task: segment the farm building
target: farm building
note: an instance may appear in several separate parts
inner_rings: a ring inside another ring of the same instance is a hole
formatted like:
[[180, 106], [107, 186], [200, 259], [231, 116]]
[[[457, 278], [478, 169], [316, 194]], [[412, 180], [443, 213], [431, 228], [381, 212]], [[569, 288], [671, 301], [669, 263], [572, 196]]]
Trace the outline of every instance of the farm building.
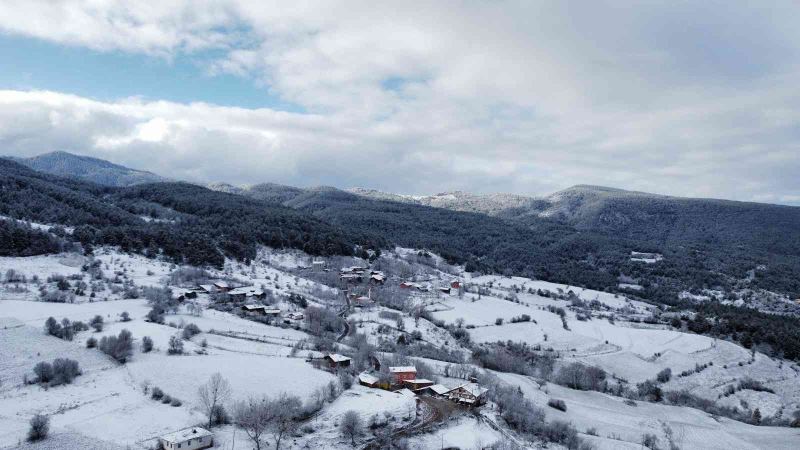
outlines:
[[389, 372], [394, 376], [395, 382], [399, 384], [404, 382], [408, 380], [412, 380], [416, 379], [416, 368], [413, 366], [397, 366], [393, 367], [389, 367]]
[[349, 367], [351, 362], [351, 358], [344, 356], [340, 354], [332, 353], [334, 354], [329, 354], [324, 357], [324, 359], [327, 363], [330, 368], [336, 368]]
[[228, 292], [229, 296], [234, 300], [257, 299], [264, 299], [266, 296], [265, 292], [261, 289], [254, 286], [250, 286], [246, 287], [241, 287], [233, 289]]
[[304, 314], [300, 312], [291, 312], [286, 315], [287, 320], [288, 319], [297, 321], [305, 319], [304, 318]]
[[385, 276], [381, 274], [372, 274], [370, 277], [370, 282], [377, 284], [384, 284], [385, 280]]
[[202, 284], [198, 286], [200, 292], [205, 293], [209, 293], [207, 294], [213, 293], [217, 291], [214, 285], [212, 284]]
[[467, 383], [448, 391], [448, 397], [450, 400], [475, 406], [478, 406], [484, 404], [486, 400], [486, 394], [489, 390], [476, 383]]
[[165, 435], [159, 438], [161, 445], [167, 450], [181, 449], [182, 450], [194, 450], [210, 448], [214, 445], [213, 437], [213, 433], [203, 428], [197, 427], [192, 427]]
[[460, 287], [460, 281], [458, 280], [452, 280], [450, 284], [451, 288], [455, 289], [459, 289]]
[[371, 374], [367, 373], [361, 373], [358, 377], [359, 384], [364, 386], [373, 388], [378, 387], [379, 382], [379, 378]]
[[362, 280], [362, 276], [359, 274], [355, 274], [347, 273], [341, 275], [340, 278], [341, 281], [351, 283], [360, 283]]
[[419, 393], [430, 395], [436, 397], [446, 397], [450, 390], [450, 389], [443, 385], [439, 384], [434, 384], [421, 389], [420, 389]]
[[267, 306], [254, 304], [246, 304], [241, 307], [242, 311], [248, 315], [255, 316], [278, 316], [280, 313], [280, 309], [274, 308], [268, 308]]
[[449, 295], [451, 292], [451, 288], [449, 287], [440, 287], [439, 290], [442, 293]]
[[230, 290], [230, 287], [228, 283], [224, 281], [218, 281], [213, 283], [213, 285], [218, 291], [222, 292], [226, 292]]
[[404, 386], [414, 391], [428, 387], [432, 386], [434, 385], [433, 381], [425, 379], [420, 379], [417, 378], [413, 379], [404, 381]]

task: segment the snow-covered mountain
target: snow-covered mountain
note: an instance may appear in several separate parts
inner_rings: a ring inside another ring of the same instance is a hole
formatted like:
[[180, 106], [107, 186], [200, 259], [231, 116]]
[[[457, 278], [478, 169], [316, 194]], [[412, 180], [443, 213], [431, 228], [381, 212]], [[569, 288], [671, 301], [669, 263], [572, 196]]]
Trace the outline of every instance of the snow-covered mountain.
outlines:
[[139, 184], [170, 181], [166, 178], [151, 172], [133, 169], [96, 158], [78, 155], [62, 151], [56, 151], [27, 158], [10, 158], [34, 170], [59, 176], [73, 178], [110, 186], [129, 186]]

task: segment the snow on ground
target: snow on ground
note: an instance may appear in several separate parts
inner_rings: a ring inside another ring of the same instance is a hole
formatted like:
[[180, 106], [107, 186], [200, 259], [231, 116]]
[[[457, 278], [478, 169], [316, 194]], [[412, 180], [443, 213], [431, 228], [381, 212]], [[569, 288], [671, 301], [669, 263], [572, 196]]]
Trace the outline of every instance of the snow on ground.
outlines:
[[666, 443], [665, 426], [671, 427], [677, 443], [682, 448], [699, 448], [711, 450], [750, 449], [800, 449], [800, 430], [790, 428], [753, 426], [723, 418], [714, 418], [708, 414], [695, 409], [642, 402], [636, 402], [636, 406], [627, 405], [623, 399], [596, 392], [577, 391], [551, 384], [541, 388], [536, 382], [524, 376], [509, 374], [497, 374], [500, 378], [509, 383], [520, 387], [527, 398], [540, 405], [546, 405], [548, 398], [564, 399], [568, 411], [562, 412], [546, 406], [547, 420], [559, 419], [572, 422], [581, 433], [595, 427], [601, 439], [592, 439], [599, 449], [626, 448], [618, 441], [624, 441], [631, 444], [639, 444], [644, 433], [656, 434], [663, 447]]
[[32, 369], [38, 362], [45, 361], [51, 362], [54, 358], [70, 358], [78, 361], [82, 370], [86, 373], [94, 371], [108, 369], [115, 366], [108, 358], [96, 351], [89, 351], [74, 344], [52, 336], [45, 335], [42, 327], [27, 326], [14, 319], [0, 317], [0, 392], [16, 388], [23, 384], [23, 377], [28, 374], [33, 374]]
[[316, 431], [312, 438], [298, 439], [297, 443], [299, 447], [315, 449], [343, 448], [352, 448], [349, 441], [342, 436], [338, 428], [342, 417], [347, 411], [353, 410], [359, 414], [366, 427], [374, 415], [383, 420], [388, 420], [388, 426], [397, 428], [406, 424], [415, 417], [416, 413], [415, 399], [395, 392], [367, 388], [359, 385], [355, 385], [350, 390], [346, 391], [312, 420], [309, 426]]
[[442, 427], [432, 432], [410, 438], [408, 442], [411, 448], [427, 449], [438, 448], [457, 448], [465, 450], [481, 450], [494, 443], [503, 439], [503, 435], [485, 423], [472, 417], [462, 416], [453, 417]]

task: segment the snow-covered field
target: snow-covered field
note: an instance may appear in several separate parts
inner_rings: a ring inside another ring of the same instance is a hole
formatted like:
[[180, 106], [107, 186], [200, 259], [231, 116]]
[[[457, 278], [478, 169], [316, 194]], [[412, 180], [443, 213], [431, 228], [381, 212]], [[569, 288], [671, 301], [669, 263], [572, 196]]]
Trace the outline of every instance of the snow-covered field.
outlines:
[[[233, 400], [290, 393], [307, 402], [337, 377], [310, 365], [304, 358], [324, 354], [314, 349], [315, 338], [297, 321], [292, 327], [268, 325], [206, 307], [198, 316], [185, 307], [165, 316], [165, 325], [144, 321], [150, 307], [144, 299], [123, 300], [120, 286], [163, 286], [176, 265], [106, 249], [95, 249], [105, 282], [96, 296], [76, 295], [74, 304], [38, 302], [40, 288], [53, 273], [90, 281], [81, 267], [91, 260], [75, 255], [0, 259], [0, 276], [10, 268], [30, 281], [22, 289], [7, 283], [0, 288], [0, 448], [16, 446], [25, 436], [31, 415], [43, 412], [51, 417], [51, 438], [40, 444], [23, 444], [22, 449], [80, 448], [97, 449], [147, 448], [158, 435], [204, 422], [197, 403], [197, 388], [218, 372], [232, 385]], [[630, 321], [651, 314], [656, 308], [623, 296], [526, 278], [460, 275], [467, 291], [451, 295], [413, 292], [411, 305], [402, 312], [381, 307], [352, 310], [346, 319], [374, 345], [417, 336], [430, 345], [469, 354], [438, 321], [463, 326], [476, 344], [504, 341], [524, 342], [545, 349], [552, 348], [560, 357], [558, 364], [576, 361], [599, 367], [634, 385], [670, 367], [674, 377], [661, 386], [666, 391], [684, 389], [725, 406], [759, 408], [763, 416], [787, 417], [800, 406], [800, 369], [794, 364], [751, 352], [735, 344], [658, 325]], [[792, 428], [757, 427], [710, 415], [695, 409], [642, 402], [629, 405], [621, 398], [595, 392], [582, 392], [512, 374], [497, 374], [503, 382], [520, 387], [523, 394], [545, 409], [548, 419], [568, 420], [598, 449], [640, 448], [643, 433], [658, 435], [661, 448], [668, 448], [668, 429], [675, 444], [684, 449], [800, 449], [800, 432]], [[282, 448], [352, 448], [338, 427], [345, 412], [356, 410], [367, 424], [377, 418], [398, 429], [413, 422], [416, 410], [414, 397], [355, 385], [324, 407], [283, 443]], [[301, 311], [285, 298], [290, 294], [303, 295], [311, 305], [329, 305], [338, 313], [345, 303], [338, 289], [315, 282], [305, 271], [312, 258], [299, 252], [263, 249], [252, 266], [228, 260], [222, 270], [209, 270], [212, 277], [266, 289], [282, 311]], [[460, 413], [424, 433], [407, 438], [410, 448], [480, 448], [504, 438], [504, 432], [491, 425], [492, 404], [481, 417]], [[77, 359], [83, 372], [72, 384], [47, 388], [22, 382], [37, 362], [59, 357]], [[116, 335], [125, 328], [134, 335], [134, 356], [124, 366], [84, 344], [88, 338]], [[72, 342], [45, 335], [42, 325], [49, 316], [87, 323], [97, 314], [105, 320], [103, 331], [79, 331]], [[449, 285], [457, 270], [433, 254], [425, 264], [411, 263], [412, 276], [434, 286]], [[249, 441], [231, 425], [215, 429], [217, 448], [251, 449]], [[191, 322], [202, 332], [184, 341], [184, 355], [167, 355], [168, 341]], [[720, 399], [723, 389], [748, 377], [761, 381], [775, 393], [744, 390]], [[439, 382], [455, 387], [465, 380], [444, 376], [445, 362], [416, 358], [436, 370]], [[153, 401], [144, 391], [155, 387], [182, 401], [181, 407]], [[418, 259], [416, 250], [401, 249], [385, 256], [395, 263], [405, 258]], [[566, 413], [545, 406], [549, 398], [560, 398], [568, 405]], [[411, 317], [414, 306], [425, 305], [434, 320]], [[146, 335], [154, 341], [154, 351], [143, 354], [140, 343]], [[198, 303], [207, 307], [210, 296], [201, 293]], [[349, 344], [346, 339], [336, 346], [346, 353]], [[563, 308], [567, 329], [557, 312]], [[369, 432], [358, 441], [368, 442]], [[122, 322], [123, 311], [131, 320]], [[596, 436], [584, 432], [596, 428]]]

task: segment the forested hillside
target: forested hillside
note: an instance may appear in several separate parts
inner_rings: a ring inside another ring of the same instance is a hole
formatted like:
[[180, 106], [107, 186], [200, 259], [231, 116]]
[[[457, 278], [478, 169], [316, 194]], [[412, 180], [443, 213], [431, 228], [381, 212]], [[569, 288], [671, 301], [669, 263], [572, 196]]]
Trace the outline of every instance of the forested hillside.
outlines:
[[129, 186], [139, 184], [168, 181], [167, 179], [150, 172], [132, 169], [103, 160], [85, 156], [76, 155], [68, 152], [56, 151], [28, 158], [12, 158], [13, 160], [37, 171], [59, 176], [72, 178], [108, 186]]
[[[235, 195], [212, 191], [203, 187], [184, 183], [162, 183], [123, 188], [115, 188], [38, 173], [10, 160], [0, 159], [0, 215], [39, 223], [75, 226], [73, 238], [90, 247], [96, 244], [119, 245], [123, 250], [153, 254], [162, 253], [175, 261], [201, 265], [221, 265], [225, 256], [246, 260], [255, 257], [257, 244], [301, 249], [311, 254], [353, 254], [356, 250], [386, 245], [382, 238], [363, 233], [347, 232], [292, 209]], [[27, 255], [51, 249], [34, 233], [5, 225], [7, 232], [30, 237], [15, 239], [15, 243], [2, 250], [7, 254]]]

